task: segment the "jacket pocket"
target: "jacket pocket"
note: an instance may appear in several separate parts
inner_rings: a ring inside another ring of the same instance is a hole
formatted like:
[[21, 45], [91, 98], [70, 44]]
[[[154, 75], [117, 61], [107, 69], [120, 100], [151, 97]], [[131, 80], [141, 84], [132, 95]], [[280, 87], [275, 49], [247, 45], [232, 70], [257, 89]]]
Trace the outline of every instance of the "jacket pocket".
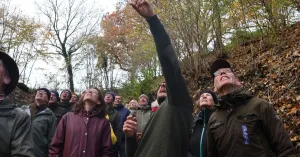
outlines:
[[247, 114], [243, 115], [238, 115], [237, 117], [240, 123], [240, 128], [242, 131], [245, 137], [245, 134], [248, 134], [248, 136], [258, 136], [259, 127], [258, 122], [259, 124], [259, 120], [255, 114]]
[[260, 129], [259, 123], [260, 119], [258, 118], [256, 114], [246, 114], [244, 115], [238, 115], [237, 118], [239, 122], [239, 125], [237, 125], [238, 129], [240, 133], [238, 138], [239, 138], [238, 143], [240, 143], [237, 148], [237, 152], [238, 156], [246, 156], [248, 151], [251, 155], [252, 156], [265, 156], [264, 148], [261, 141], [259, 133]]
[[211, 123], [210, 127], [209, 127], [214, 136], [215, 139], [222, 139], [224, 137], [226, 129], [224, 127], [224, 121], [218, 120], [216, 120], [212, 123]]

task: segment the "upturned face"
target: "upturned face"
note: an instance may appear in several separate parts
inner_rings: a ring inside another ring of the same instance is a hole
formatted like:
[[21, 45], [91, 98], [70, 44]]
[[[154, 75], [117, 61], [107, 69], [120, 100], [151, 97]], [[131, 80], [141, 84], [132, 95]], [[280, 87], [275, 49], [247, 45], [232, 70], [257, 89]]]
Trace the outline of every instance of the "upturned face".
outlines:
[[2, 60], [0, 58], [0, 87], [2, 87], [2, 86], [10, 83], [10, 78], [8, 74], [7, 70]]
[[71, 96], [70, 95], [68, 91], [66, 90], [62, 91], [62, 92], [60, 96], [60, 100], [63, 101], [69, 101]]
[[35, 101], [40, 103], [36, 103], [39, 104], [47, 104], [49, 102], [47, 94], [47, 92], [43, 90], [38, 90], [35, 97]]
[[72, 103], [76, 103], [78, 99], [77, 95], [73, 94], [69, 102]]
[[148, 99], [146, 97], [142, 96], [139, 98], [139, 103], [140, 105], [144, 105], [148, 104]]
[[110, 94], [106, 94], [104, 98], [104, 100], [106, 104], [110, 104], [113, 103], [113, 96]]
[[214, 105], [214, 101], [213, 96], [209, 93], [205, 93], [201, 94], [201, 95], [199, 99], [199, 103], [200, 107], [206, 108], [208, 107], [212, 107]]
[[166, 84], [165, 83], [161, 83], [159, 86], [159, 88], [157, 92], [157, 98], [163, 97], [167, 97]]
[[100, 100], [99, 99], [99, 94], [100, 94], [97, 90], [92, 88], [93, 89], [89, 89], [84, 92], [83, 98], [83, 102], [89, 101], [93, 103], [94, 104], [101, 104]]
[[57, 102], [57, 99], [55, 93], [51, 93], [50, 97], [49, 104], [52, 104]]
[[234, 74], [230, 68], [222, 68], [220, 69], [214, 73], [215, 77], [214, 78], [214, 91], [217, 92], [221, 89], [226, 86], [236, 86], [241, 85], [241, 82], [236, 78]]

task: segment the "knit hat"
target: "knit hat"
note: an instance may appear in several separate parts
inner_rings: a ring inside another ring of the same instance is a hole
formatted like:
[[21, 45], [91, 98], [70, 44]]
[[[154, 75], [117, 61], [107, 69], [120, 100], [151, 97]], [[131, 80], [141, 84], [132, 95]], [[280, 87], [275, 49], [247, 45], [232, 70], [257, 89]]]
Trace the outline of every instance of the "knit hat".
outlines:
[[230, 68], [231, 70], [231, 67], [230, 63], [223, 59], [219, 59], [215, 60], [212, 64], [210, 68], [210, 73], [212, 78], [214, 79], [215, 77], [214, 73], [220, 69], [223, 68]]
[[72, 95], [72, 92], [70, 90], [66, 89], [64, 90], [60, 93], [60, 97], [61, 95], [64, 91], [67, 91], [69, 95], [69, 99], [71, 99]]
[[146, 94], [142, 94], [139, 96], [139, 100], [141, 97], [145, 97], [148, 101], [149, 100], [148, 96]]
[[39, 88], [38, 91], [42, 90], [45, 91], [48, 97], [48, 102], [50, 100], [51, 92], [46, 88]]
[[52, 89], [51, 93], [54, 93], [56, 97], [57, 101], [60, 101], [59, 93], [57, 91], [53, 90]]
[[110, 91], [111, 92], [107, 92], [105, 95], [109, 94], [112, 95], [113, 99], [114, 102], [116, 94], [114, 92]]
[[208, 93], [211, 94], [211, 95], [213, 98], [215, 104], [218, 104], [218, 99], [215, 93], [211, 91], [207, 90], [202, 90], [201, 92], [200, 90], [199, 97], [204, 93]]

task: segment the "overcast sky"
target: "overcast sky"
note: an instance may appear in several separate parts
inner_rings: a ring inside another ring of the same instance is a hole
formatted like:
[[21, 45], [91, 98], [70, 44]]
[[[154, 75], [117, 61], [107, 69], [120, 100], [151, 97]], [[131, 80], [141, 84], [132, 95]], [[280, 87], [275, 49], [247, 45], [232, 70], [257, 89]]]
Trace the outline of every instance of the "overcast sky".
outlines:
[[[61, 68], [63, 65], [63, 61], [59, 61], [53, 62], [49, 64], [41, 60], [38, 60], [35, 64], [34, 69], [32, 72], [28, 86], [31, 87], [36, 87], [43, 86], [49, 88], [51, 88], [47, 83], [48, 78], [45, 78], [45, 74], [48, 73], [57, 74], [57, 78], [63, 82], [67, 82], [67, 77], [65, 78], [61, 76], [65, 75], [68, 76], [58, 71], [58, 68]], [[38, 11], [37, 7], [34, 2], [36, 1], [34, 0], [11, 0], [11, 5], [17, 7], [17, 9], [21, 10], [22, 14], [35, 19], [38, 19], [44, 22], [45, 21], [38, 16]], [[98, 0], [94, 2], [96, 2], [99, 4], [100, 8], [102, 8], [104, 13], [114, 11], [116, 3], [120, 1], [118, 0]], [[84, 72], [85, 71], [76, 71], [75, 74], [74, 83], [75, 89], [77, 89], [82, 90], [83, 86], [80, 82], [81, 77]], [[67, 88], [69, 84], [65, 83], [59, 88]], [[39, 67], [43, 68], [44, 69], [39, 69]], [[40, 0], [35, 0], [38, 1]]]

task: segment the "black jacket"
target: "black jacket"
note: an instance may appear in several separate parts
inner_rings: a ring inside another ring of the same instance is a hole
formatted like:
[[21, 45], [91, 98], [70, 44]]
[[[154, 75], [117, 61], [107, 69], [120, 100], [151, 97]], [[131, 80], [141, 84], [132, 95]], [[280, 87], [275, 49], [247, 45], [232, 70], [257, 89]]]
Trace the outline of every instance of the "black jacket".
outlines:
[[66, 112], [71, 112], [73, 107], [71, 103], [67, 102], [60, 102], [59, 105], [60, 107], [64, 108]]
[[30, 129], [31, 124], [31, 120], [29, 115], [26, 112], [19, 108], [15, 105], [6, 97], [3, 101], [0, 101], [0, 156], [3, 157], [19, 156], [26, 157], [33, 157], [34, 155], [32, 133]]
[[211, 109], [202, 109], [195, 117], [192, 123], [192, 127], [190, 133], [190, 137], [189, 148], [188, 157], [207, 157], [207, 124], [211, 114], [213, 113], [213, 110]]
[[66, 112], [67, 111], [63, 108], [58, 106], [60, 105], [57, 103], [53, 103], [55, 104], [49, 104], [48, 107], [54, 114], [55, 115], [57, 120], [56, 122], [57, 126], [59, 122], [62, 117]]
[[115, 110], [111, 105], [109, 108], [109, 105], [107, 111], [109, 118], [109, 120], [113, 129], [114, 133], [117, 138], [117, 143], [114, 145], [113, 145], [112, 149], [114, 156], [117, 156], [120, 149], [119, 145], [121, 141], [121, 135], [122, 129], [121, 124], [122, 124], [120, 120], [120, 116], [117, 110]]

